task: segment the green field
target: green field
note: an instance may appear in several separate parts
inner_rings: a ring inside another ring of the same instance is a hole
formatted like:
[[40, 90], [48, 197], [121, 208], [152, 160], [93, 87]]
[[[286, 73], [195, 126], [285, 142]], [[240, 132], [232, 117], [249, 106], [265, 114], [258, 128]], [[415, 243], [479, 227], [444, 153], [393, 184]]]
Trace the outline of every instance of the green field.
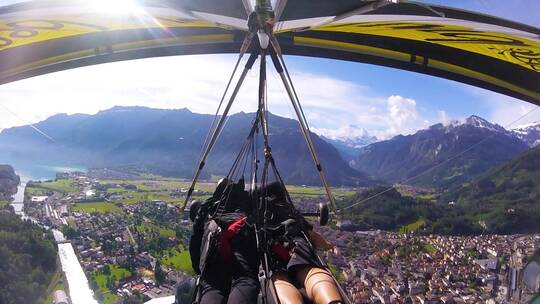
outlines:
[[122, 209], [111, 203], [105, 202], [86, 202], [84, 203], [77, 203], [71, 206], [71, 211], [78, 212], [83, 212], [90, 213], [94, 212], [105, 213], [107, 212], [120, 213], [122, 212]]
[[[120, 199], [116, 199], [113, 201], [123, 204], [135, 204], [144, 201], [150, 201], [154, 199], [154, 197], [151, 193], [147, 192], [127, 191], [123, 191], [125, 192], [117, 192], [117, 194], [121, 196]], [[109, 193], [110, 188], [107, 190]], [[117, 188], [111, 188], [114, 189], [119, 189]]]
[[92, 273], [92, 275], [96, 281], [100, 291], [103, 295], [104, 301], [103, 299], [103, 304], [111, 304], [115, 303], [119, 299], [116, 295], [111, 293], [111, 292], [107, 286], [107, 281], [108, 279], [112, 281], [118, 281], [126, 277], [129, 277], [131, 274], [129, 270], [122, 268], [116, 265], [109, 265], [110, 273], [108, 275], [101, 272], [96, 272]]
[[8, 205], [9, 203], [9, 202], [1, 200], [0, 201], [0, 209], [1, 209]]
[[123, 188], [113, 187], [107, 189], [107, 193], [123, 193], [128, 192], [128, 190]]
[[[158, 195], [153, 199], [162, 199], [159, 195], [159, 193], [167, 192], [178, 189], [188, 189], [192, 183], [173, 179], [162, 178], [161, 179], [141, 180], [102, 180], [101, 183], [108, 184], [128, 184], [135, 185], [139, 191], [156, 193]], [[325, 195], [325, 191], [323, 187], [305, 186], [300, 186], [288, 185], [287, 188], [291, 194], [305, 196], [320, 196]], [[201, 182], [196, 185], [196, 189], [212, 193], [215, 188], [215, 183]], [[355, 193], [353, 190], [344, 188], [332, 188], [333, 194], [337, 196], [349, 196]], [[137, 193], [134, 191], [127, 191], [122, 188], [115, 187], [106, 190], [111, 193], [121, 193], [125, 192], [132, 193]]]
[[193, 272], [189, 251], [185, 250], [178, 251], [177, 249], [172, 249], [165, 253], [161, 261], [163, 265], [173, 268], [177, 270], [182, 271], [191, 275], [194, 275], [194, 270]]
[[[175, 179], [163, 178], [155, 178], [157, 179], [135, 180], [102, 180], [99, 182], [106, 184], [129, 184], [137, 186], [137, 189], [144, 191], [170, 191], [182, 188], [186, 189], [190, 187], [191, 183], [192, 182], [188, 182]], [[211, 183], [201, 182], [196, 185], [196, 189], [210, 192], [214, 190], [215, 186], [215, 183]]]
[[[326, 192], [323, 187], [305, 186], [299, 186], [287, 185], [286, 187], [288, 191], [292, 198], [311, 198], [315, 197], [326, 196]], [[351, 196], [355, 194], [356, 192], [350, 189], [342, 188], [331, 188], [331, 191], [334, 197], [342, 197]]]
[[38, 196], [47, 195], [47, 193], [49, 190], [42, 188], [27, 186], [25, 188], [25, 196], [29, 197], [32, 196]]
[[435, 203], [438, 200], [439, 196], [438, 194], [421, 194], [423, 195], [419, 195], [415, 198], [422, 200], [431, 202]]
[[72, 181], [63, 179], [62, 180], [58, 180], [53, 182], [48, 182], [32, 183], [33, 187], [37, 188], [41, 188], [45, 189], [59, 192], [64, 193], [64, 194], [77, 192], [79, 190], [73, 185]]
[[159, 232], [159, 235], [163, 237], [174, 237], [176, 236], [176, 232], [172, 229], [163, 227], [147, 222], [135, 226], [138, 232], [145, 233], [145, 234], [149, 233], [153, 231]]
[[167, 228], [161, 228], [161, 227], [159, 228], [160, 236], [165, 237], [174, 237], [176, 236], [176, 232], [174, 230]]
[[[183, 197], [172, 197], [169, 192], [182, 188], [186, 189], [190, 185], [186, 182], [166, 180], [142, 180], [144, 181], [135, 180], [131, 181], [127, 180], [105, 180], [101, 183], [110, 184], [129, 184], [137, 186], [137, 190], [129, 190], [118, 187], [112, 187], [107, 189], [107, 193], [115, 193], [118, 197], [113, 200], [122, 204], [135, 204], [145, 201], [160, 200], [169, 203], [178, 205], [183, 203]], [[213, 191], [214, 184], [206, 184], [197, 185], [196, 189], [207, 191]], [[204, 200], [210, 196], [208, 195], [193, 195], [194, 199]]]
[[[116, 185], [109, 188], [105, 191], [118, 195], [113, 201], [123, 204], [133, 204], [145, 201], [158, 200], [177, 205], [181, 205], [185, 197], [172, 197], [170, 194], [171, 191], [179, 189], [188, 189], [192, 183], [175, 179], [163, 178], [140, 180], [101, 180], [100, 183], [105, 184]], [[327, 195], [325, 191], [322, 187], [300, 186], [286, 186], [292, 198], [298, 199], [315, 198]], [[332, 192], [335, 197], [346, 197], [354, 195], [356, 193], [353, 189], [343, 188], [333, 188]], [[196, 185], [196, 189], [210, 193], [214, 191], [215, 187], [215, 183], [205, 182], [201, 182]], [[204, 195], [193, 195], [192, 199], [205, 200], [210, 197], [209, 193]], [[123, 184], [128, 184], [137, 186], [137, 190], [128, 190], [119, 186]]]
[[426, 222], [424, 218], [420, 217], [417, 221], [414, 222], [404, 226], [400, 227], [399, 232], [402, 233], [406, 233], [413, 232], [418, 230], [424, 226]]
[[425, 243], [424, 246], [424, 250], [429, 253], [432, 254], [436, 253], [437, 251], [437, 250], [433, 245], [429, 243]]
[[346, 281], [345, 280], [342, 270], [330, 263], [328, 265], [328, 269], [329, 269], [331, 273], [337, 281], [341, 284], [342, 284]]
[[139, 203], [144, 201], [161, 200], [165, 202], [172, 203], [178, 203], [182, 201], [182, 198], [177, 198], [171, 197], [168, 191], [158, 190], [160, 191], [140, 190], [136, 191], [117, 188], [108, 188], [107, 191], [109, 193], [115, 193], [120, 197], [113, 200], [122, 204], [134, 204]]

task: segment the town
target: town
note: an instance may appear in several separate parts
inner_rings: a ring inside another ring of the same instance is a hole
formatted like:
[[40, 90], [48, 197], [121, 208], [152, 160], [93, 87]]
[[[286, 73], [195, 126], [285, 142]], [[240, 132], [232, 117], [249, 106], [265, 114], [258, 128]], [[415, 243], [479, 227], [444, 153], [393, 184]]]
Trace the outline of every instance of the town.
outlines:
[[[59, 229], [73, 246], [96, 297], [101, 303], [121, 303], [127, 299], [147, 300], [184, 293], [189, 297], [189, 287], [194, 284], [194, 274], [187, 249], [191, 230], [191, 223], [179, 207], [187, 189], [186, 182], [171, 180], [121, 179], [110, 172], [90, 172], [59, 173], [54, 181], [28, 182], [25, 193], [25, 213], [42, 224]], [[443, 236], [381, 231], [347, 231], [343, 225], [338, 226], [315, 227], [336, 247], [333, 251], [322, 253], [333, 273], [355, 303], [526, 303], [540, 288], [540, 277], [534, 278], [533, 284], [525, 284], [523, 278], [527, 260], [540, 245], [540, 235], [517, 235]], [[194, 194], [201, 200], [209, 197], [213, 189], [213, 183], [202, 183]], [[319, 196], [310, 194], [300, 199], [302, 208], [309, 208], [310, 202], [319, 201]], [[352, 189], [347, 189], [337, 195], [347, 195]], [[298, 191], [292, 194], [298, 196]]]

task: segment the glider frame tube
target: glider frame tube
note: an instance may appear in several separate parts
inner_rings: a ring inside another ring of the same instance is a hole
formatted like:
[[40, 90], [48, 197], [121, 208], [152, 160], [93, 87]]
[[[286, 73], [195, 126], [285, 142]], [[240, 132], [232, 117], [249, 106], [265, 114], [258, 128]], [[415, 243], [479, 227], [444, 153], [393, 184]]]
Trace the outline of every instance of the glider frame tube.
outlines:
[[284, 61], [279, 59], [277, 55], [277, 48], [275, 52], [271, 52], [270, 56], [278, 74], [279, 74], [297, 116], [302, 133], [307, 145], [312, 158], [316, 166], [317, 171], [325, 189], [328, 198], [332, 206], [333, 211], [337, 213], [338, 211], [335, 201], [331, 192], [329, 184], [317, 153], [316, 152], [304, 114], [293, 86], [292, 81], [289, 75], [285, 75], [284, 69], [285, 65]]
[[230, 109], [249, 71], [252, 67], [257, 58], [258, 54], [252, 53], [248, 60], [232, 93], [222, 115], [220, 119], [204, 152], [199, 163], [191, 185], [186, 196], [186, 199], [182, 208], [184, 210], [194, 190], [195, 185], [199, 177], [201, 172], [204, 167], [209, 154], [216, 142], [223, 128], [228, 115]]

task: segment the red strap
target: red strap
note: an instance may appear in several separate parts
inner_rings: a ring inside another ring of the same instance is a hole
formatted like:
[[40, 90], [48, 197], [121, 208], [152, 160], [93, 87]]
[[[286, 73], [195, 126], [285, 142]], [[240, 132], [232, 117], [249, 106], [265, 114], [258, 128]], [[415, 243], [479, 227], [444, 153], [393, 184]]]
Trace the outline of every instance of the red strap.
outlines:
[[230, 224], [227, 230], [227, 232], [231, 233], [232, 236], [236, 235], [245, 224], [247, 220], [247, 217], [245, 216]]
[[282, 244], [278, 242], [274, 242], [272, 245], [272, 250], [278, 257], [284, 261], [289, 261], [291, 257], [289, 250]]
[[222, 257], [227, 261], [229, 261], [231, 257], [231, 253], [230, 240], [237, 234], [238, 234], [241, 229], [247, 222], [247, 217], [244, 216], [230, 224], [226, 230], [221, 233], [220, 238], [220, 243], [219, 252]]

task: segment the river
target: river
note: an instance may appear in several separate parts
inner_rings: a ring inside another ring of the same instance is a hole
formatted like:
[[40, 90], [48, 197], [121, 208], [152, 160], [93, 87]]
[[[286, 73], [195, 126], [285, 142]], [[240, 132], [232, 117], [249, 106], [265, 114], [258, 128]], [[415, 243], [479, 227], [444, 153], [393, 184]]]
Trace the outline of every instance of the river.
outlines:
[[[67, 242], [63, 234], [58, 230], [52, 229], [53, 236], [58, 244], [58, 254], [65, 277], [68, 285], [71, 304], [98, 304], [93, 295], [93, 292], [88, 285], [88, 281], [75, 253], [71, 243]], [[28, 218], [23, 210], [24, 192], [26, 184], [29, 180], [41, 180], [54, 179], [57, 172], [74, 171], [86, 171], [79, 168], [72, 168], [48, 166], [20, 166], [14, 165], [14, 169], [21, 179], [21, 183], [18, 188], [17, 194], [14, 195], [14, 202], [11, 204], [14, 208], [16, 214], [20, 215], [23, 219]]]

